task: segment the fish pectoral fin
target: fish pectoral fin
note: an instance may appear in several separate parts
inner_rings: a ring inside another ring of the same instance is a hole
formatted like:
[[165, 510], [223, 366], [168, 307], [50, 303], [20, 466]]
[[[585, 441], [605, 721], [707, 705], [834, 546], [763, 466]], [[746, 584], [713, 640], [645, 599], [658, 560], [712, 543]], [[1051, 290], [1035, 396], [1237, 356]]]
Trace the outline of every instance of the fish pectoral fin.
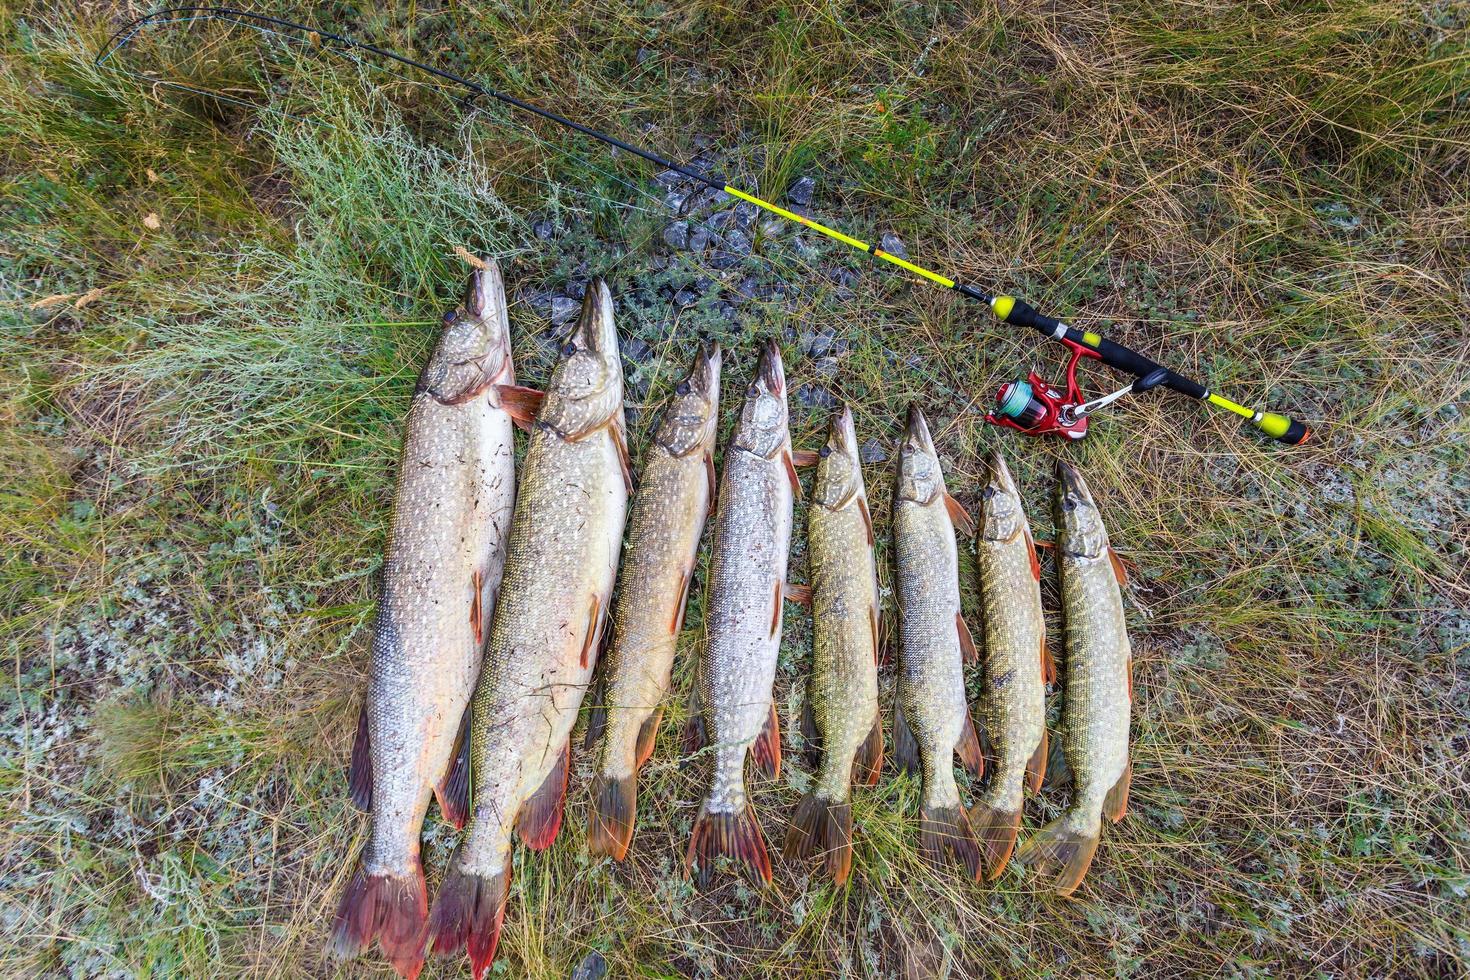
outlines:
[[542, 851], [553, 843], [559, 831], [562, 820], [569, 768], [570, 746], [569, 742], [561, 748], [558, 760], [537, 791], [522, 804], [517, 816], [517, 832], [525, 844], [533, 850]]
[[866, 534], [867, 545], [871, 548], [875, 542], [875, 535], [870, 510], [865, 496], [859, 493], [858, 500], [858, 504], [859, 510], [864, 522]]
[[1105, 798], [1103, 808], [1104, 815], [1111, 821], [1116, 823], [1122, 820], [1126, 814], [1128, 806], [1129, 793], [1131, 785], [1132, 765], [1130, 758], [1122, 774]]
[[975, 530], [974, 520], [967, 510], [956, 498], [945, 492], [944, 501], [946, 509], [956, 529], [960, 531], [966, 538], [973, 537]]
[[787, 582], [784, 586], [782, 594], [784, 599], [791, 601], [809, 608], [812, 603], [812, 590], [811, 585]]
[[778, 779], [780, 774], [781, 751], [778, 714], [773, 700], [764, 727], [751, 746], [751, 754], [759, 769], [771, 779]]
[[979, 659], [979, 655], [974, 642], [973, 636], [961, 612], [956, 612], [955, 617], [956, 626], [959, 639], [961, 655], [963, 663], [976, 663]]
[[963, 765], [975, 779], [981, 778], [985, 770], [984, 755], [981, 748], [979, 738], [969, 710], [964, 708], [964, 726], [954, 751]]
[[917, 775], [922, 769], [918, 744], [908, 724], [901, 704], [896, 702], [894, 712], [894, 761], [900, 771]]
[[1039, 742], [1027, 765], [1027, 783], [1033, 793], [1037, 793], [1041, 790], [1045, 777], [1049, 752], [1049, 736], [1045, 728], [1043, 728]]
[[858, 783], [871, 786], [876, 785], [879, 779], [884, 755], [884, 747], [882, 731], [881, 717], [875, 714], [874, 723], [867, 737], [858, 750], [854, 758], [852, 777]]
[[1109, 544], [1108, 549], [1109, 559], [1113, 569], [1115, 577], [1119, 586], [1126, 586], [1129, 579], [1127, 568], [1123, 560]]
[[365, 700], [360, 712], [357, 729], [352, 749], [348, 775], [349, 795], [355, 805], [362, 810], [370, 810], [372, 805], [373, 780], [372, 761], [367, 704]]
[[467, 821], [471, 770], [469, 731], [473, 708], [467, 707], [462, 718], [451, 755], [448, 769], [441, 779], [433, 788], [443, 819], [458, 829], [462, 829]]
[[792, 461], [795, 467], [800, 468], [805, 468], [817, 465], [819, 458], [819, 453], [809, 450], [792, 450], [791, 455]]
[[1028, 551], [1028, 556], [1032, 575], [1035, 580], [1039, 582], [1041, 577], [1039, 558], [1036, 549], [1036, 544], [1032, 537], [1029, 527], [1024, 527], [1025, 540]]
[[496, 391], [501, 407], [519, 427], [529, 430], [540, 410], [545, 397], [544, 392], [528, 387], [511, 384], [496, 385]]
[[681, 579], [679, 587], [679, 601], [670, 623], [670, 635], [676, 635], [680, 632], [685, 616], [689, 592], [691, 584], [691, 574], [689, 570], [685, 570], [681, 575]]
[[812, 685], [808, 684], [806, 695], [799, 721], [799, 730], [804, 742], [804, 750], [803, 754], [809, 765], [815, 769], [820, 760], [821, 748], [821, 740], [819, 728], [816, 721]]
[[803, 499], [803, 493], [797, 472], [790, 450], [785, 450], [782, 455], [783, 461], [792, 489], [794, 498], [797, 500]]
[[633, 494], [635, 487], [631, 457], [627, 444], [626, 434], [622, 425], [615, 423], [610, 426], [615, 447], [617, 452], [619, 464], [626, 491], [629, 495]]

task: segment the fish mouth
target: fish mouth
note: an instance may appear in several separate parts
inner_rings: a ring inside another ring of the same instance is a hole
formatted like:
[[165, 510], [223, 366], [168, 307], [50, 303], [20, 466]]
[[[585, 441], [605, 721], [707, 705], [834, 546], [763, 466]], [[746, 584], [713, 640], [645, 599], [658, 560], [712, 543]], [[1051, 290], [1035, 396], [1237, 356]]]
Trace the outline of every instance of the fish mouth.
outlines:
[[1002, 454], [999, 450], [993, 450], [988, 457], [989, 484], [999, 491], [1011, 494], [1017, 494], [1017, 488]]
[[779, 345], [774, 338], [768, 338], [763, 345], [758, 365], [757, 374], [770, 392], [778, 397], [783, 397], [785, 392], [785, 383], [784, 368]]
[[915, 448], [927, 452], [933, 452], [932, 439], [924, 416], [916, 401], [909, 406], [905, 438], [906, 442]]
[[478, 318], [485, 319], [487, 315], [497, 313], [497, 307], [504, 308], [504, 293], [503, 280], [498, 264], [493, 258], [486, 257], [481, 260], [484, 265], [473, 270], [468, 277], [463, 298], [463, 306], [465, 311]]
[[708, 340], [701, 344], [696, 354], [689, 376], [691, 382], [699, 393], [707, 399], [712, 392], [718, 391], [723, 353], [718, 341]]
[[579, 348], [602, 354], [615, 354], [618, 348], [611, 293], [604, 279], [598, 276], [588, 286], [578, 321], [568, 339]]
[[1058, 459], [1056, 466], [1056, 472], [1060, 496], [1071, 496], [1083, 502], [1091, 503], [1092, 499], [1088, 487], [1079, 472], [1071, 464]]
[[829, 428], [828, 446], [834, 451], [855, 457], [857, 449], [854, 419], [849, 405], [843, 404], [840, 410], [833, 416]]

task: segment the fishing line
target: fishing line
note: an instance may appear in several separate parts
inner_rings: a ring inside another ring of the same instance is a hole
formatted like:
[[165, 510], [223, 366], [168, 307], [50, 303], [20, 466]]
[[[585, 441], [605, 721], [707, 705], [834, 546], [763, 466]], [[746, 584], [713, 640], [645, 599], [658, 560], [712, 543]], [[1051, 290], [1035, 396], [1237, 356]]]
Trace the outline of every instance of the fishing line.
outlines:
[[[1034, 372], [1001, 386], [987, 420], [1032, 436], [1051, 435], [1074, 439], [1084, 436], [1092, 413], [1127, 395], [1164, 387], [1248, 420], [1265, 435], [1292, 446], [1305, 442], [1311, 433], [1300, 421], [1235, 402], [1127, 347], [1039, 312], [1019, 297], [995, 293], [952, 278], [731, 185], [721, 176], [672, 160], [507, 93], [496, 91], [453, 73], [411, 59], [373, 44], [286, 20], [233, 8], [200, 6], [162, 9], [138, 18], [115, 33], [94, 62], [100, 69], [144, 27], [216, 19], [284, 37], [287, 32], [366, 67], [354, 54], [358, 51], [417, 71], [468, 93], [456, 102], [466, 106], [480, 97], [540, 118], [681, 175], [695, 183], [741, 200], [908, 272], [914, 276], [985, 304], [1002, 323], [1033, 329], [1070, 350], [1063, 384], [1053, 385]], [[1082, 360], [1096, 360], [1132, 378], [1131, 383], [1101, 398], [1086, 400], [1075, 375]], [[653, 195], [589, 164], [590, 169], [649, 198]], [[391, 68], [371, 66], [399, 77]], [[624, 203], [606, 201], [618, 207], [632, 207]], [[551, 144], [533, 133], [538, 142]]]

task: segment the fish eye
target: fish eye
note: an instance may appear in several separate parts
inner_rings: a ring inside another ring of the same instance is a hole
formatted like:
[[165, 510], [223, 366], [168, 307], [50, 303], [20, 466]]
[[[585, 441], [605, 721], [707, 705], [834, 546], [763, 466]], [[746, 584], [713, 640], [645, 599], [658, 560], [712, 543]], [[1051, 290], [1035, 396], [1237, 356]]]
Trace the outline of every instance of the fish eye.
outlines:
[[819, 458], [825, 458], [829, 457], [832, 451], [830, 446], [824, 445], [819, 451]]
[[689, 394], [691, 389], [688, 381], [684, 380], [677, 385], [675, 389], [676, 394], [680, 396], [684, 396]]
[[987, 501], [993, 498], [997, 492], [993, 486], [987, 486], [982, 490], [981, 495], [982, 499]]
[[575, 342], [569, 339], [561, 348], [561, 352], [564, 357], [569, 357], [575, 354], [578, 349]]
[[753, 383], [747, 388], [747, 396], [752, 398], [760, 396], [761, 391], [760, 387]]
[[1064, 511], [1070, 512], [1076, 509], [1078, 505], [1077, 499], [1069, 495], [1063, 498], [1062, 506]]

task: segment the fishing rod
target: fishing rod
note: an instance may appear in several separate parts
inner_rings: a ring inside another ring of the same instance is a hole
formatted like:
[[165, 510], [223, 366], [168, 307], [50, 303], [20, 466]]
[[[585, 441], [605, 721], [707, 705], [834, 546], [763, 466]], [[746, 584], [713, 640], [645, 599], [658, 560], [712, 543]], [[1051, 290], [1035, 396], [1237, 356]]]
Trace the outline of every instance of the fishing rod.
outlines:
[[[944, 275], [731, 185], [722, 176], [671, 160], [516, 97], [369, 43], [287, 20], [227, 7], [196, 6], [160, 9], [132, 21], [114, 34], [94, 62], [99, 68], [146, 26], [201, 20], [222, 20], [261, 31], [282, 30], [300, 35], [317, 48], [363, 51], [414, 69], [467, 90], [466, 105], [482, 96], [574, 131], [762, 209], [987, 306], [1003, 324], [1031, 328], [1066, 347], [1070, 353], [1060, 385], [1050, 383], [1034, 370], [1001, 386], [987, 421], [1032, 436], [1052, 435], [1072, 439], [1084, 437], [1091, 414], [1126, 396], [1162, 387], [1245, 418], [1264, 434], [1287, 445], [1301, 445], [1311, 433], [1304, 424], [1284, 415], [1242, 405], [1132, 349], [1042, 313], [1015, 296], [994, 293]], [[1128, 385], [1101, 397], [1086, 400], [1076, 377], [1082, 360], [1096, 360], [1134, 379]]]

